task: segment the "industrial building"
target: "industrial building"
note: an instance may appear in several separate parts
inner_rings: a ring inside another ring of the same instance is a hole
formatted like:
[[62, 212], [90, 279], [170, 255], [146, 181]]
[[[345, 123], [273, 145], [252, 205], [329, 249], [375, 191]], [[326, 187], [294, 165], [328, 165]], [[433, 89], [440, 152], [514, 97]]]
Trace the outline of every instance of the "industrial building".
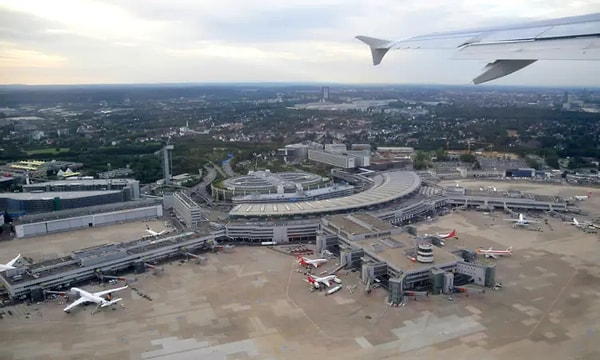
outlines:
[[163, 208], [161, 203], [151, 199], [111, 204], [66, 210], [22, 216], [14, 222], [15, 231], [17, 238], [43, 235], [56, 232], [75, 230], [84, 228], [107, 225], [125, 222], [157, 218], [163, 216]]
[[493, 286], [495, 282], [495, 265], [484, 265], [473, 262], [465, 262], [461, 256], [462, 250], [452, 253], [423, 241], [408, 234], [401, 229], [368, 214], [355, 213], [348, 215], [336, 215], [321, 218], [321, 231], [317, 238], [317, 252], [326, 250], [340, 254], [341, 264], [353, 268], [360, 268], [362, 281], [368, 288], [377, 281], [387, 287], [389, 291], [388, 303], [397, 304], [403, 302], [405, 290], [430, 291], [434, 294], [451, 293], [456, 283], [472, 283], [482, 286]]
[[110, 243], [76, 251], [72, 255], [43, 261], [23, 266], [0, 273], [0, 280], [11, 298], [24, 300], [29, 297], [34, 301], [41, 301], [44, 297], [43, 290], [64, 290], [81, 282], [107, 275], [112, 275], [132, 269], [137, 272], [144, 272], [149, 263], [183, 255], [194, 256], [190, 251], [206, 248], [215, 241], [213, 235], [199, 236], [192, 231], [159, 239], [143, 239], [115, 244]]
[[185, 193], [181, 192], [177, 192], [173, 194], [173, 209], [178, 220], [188, 226], [194, 226], [198, 224], [202, 219], [202, 210], [200, 206], [192, 199]]

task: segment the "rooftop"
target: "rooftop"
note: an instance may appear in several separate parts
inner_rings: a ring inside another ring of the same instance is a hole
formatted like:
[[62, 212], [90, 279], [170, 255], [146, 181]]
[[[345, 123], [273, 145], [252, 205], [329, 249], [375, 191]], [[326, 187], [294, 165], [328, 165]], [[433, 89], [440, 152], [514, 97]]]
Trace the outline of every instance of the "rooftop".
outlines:
[[237, 205], [229, 213], [230, 216], [241, 216], [245, 217], [268, 216], [272, 217], [281, 216], [307, 215], [364, 208], [381, 204], [397, 199], [410, 194], [419, 188], [421, 184], [420, 177], [414, 172], [395, 171], [383, 173], [376, 175], [373, 179], [375, 185], [371, 188], [363, 192], [349, 196], [325, 200], [282, 203], [244, 204]]
[[[388, 265], [400, 268], [403, 272], [408, 272], [420, 269], [433, 267], [437, 265], [445, 264], [460, 260], [460, 258], [442, 248], [432, 246], [434, 261], [431, 263], [422, 263], [411, 260], [411, 257], [417, 255], [410, 252], [415, 250], [415, 240], [413, 236], [407, 233], [400, 234], [392, 235], [386, 238], [368, 239], [353, 242], [371, 255], [387, 262]], [[384, 250], [377, 253], [373, 249], [373, 244], [378, 244], [378, 248]], [[392, 242], [402, 243], [402, 246], [392, 247], [388, 244]]]
[[[360, 240], [353, 240], [352, 243], [360, 247], [367, 253], [372, 256], [387, 262], [391, 266], [395, 266], [406, 272], [448, 263], [459, 260], [459, 258], [444, 249], [433, 246], [433, 252], [434, 262], [430, 263], [421, 263], [411, 260], [411, 256], [416, 256], [416, 248], [415, 237], [407, 233], [403, 232], [380, 237], [376, 237]], [[326, 218], [327, 220], [346, 232], [354, 235], [369, 234], [396, 229], [396, 227], [381, 220], [372, 215], [366, 214], [354, 214], [350, 215], [337, 215]]]
[[138, 181], [134, 179], [124, 178], [119, 179], [70, 179], [44, 182], [40, 183], [36, 183], [22, 186], [24, 189], [32, 187], [47, 186], [69, 186], [92, 185], [111, 185], [126, 184], [136, 182]]
[[96, 196], [110, 194], [115, 193], [119, 193], [122, 191], [114, 190], [108, 191], [75, 191], [67, 192], [63, 191], [55, 192], [34, 192], [12, 193], [4, 193], [0, 194], [0, 198], [6, 198], [18, 200], [51, 200], [55, 198], [66, 199], [72, 199]]

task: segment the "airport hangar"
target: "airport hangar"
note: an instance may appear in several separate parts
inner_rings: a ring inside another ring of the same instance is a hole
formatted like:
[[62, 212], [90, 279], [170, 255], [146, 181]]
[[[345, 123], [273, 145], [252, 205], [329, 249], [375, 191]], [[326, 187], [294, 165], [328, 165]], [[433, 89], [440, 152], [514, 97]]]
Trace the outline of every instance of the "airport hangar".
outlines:
[[43, 235], [51, 233], [81, 229], [91, 227], [115, 224], [131, 221], [144, 220], [157, 218], [163, 216], [163, 208], [162, 201], [155, 199], [142, 199], [132, 201], [85, 207], [23, 216], [14, 221], [14, 230], [17, 238]]

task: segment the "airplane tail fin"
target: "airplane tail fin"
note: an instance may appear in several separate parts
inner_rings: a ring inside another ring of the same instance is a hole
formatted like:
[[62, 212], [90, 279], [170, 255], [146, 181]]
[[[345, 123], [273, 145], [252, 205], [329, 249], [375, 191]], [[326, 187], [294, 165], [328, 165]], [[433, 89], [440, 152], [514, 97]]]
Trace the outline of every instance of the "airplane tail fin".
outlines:
[[453, 238], [456, 237], [456, 231], [455, 229], [451, 231], [449, 235], [449, 238]]
[[18, 260], [21, 256], [21, 254], [18, 254], [16, 257], [6, 264], [8, 266], [13, 266]]
[[588, 199], [592, 197], [592, 193], [590, 192], [588, 192], [587, 197]]
[[512, 252], [512, 245], [508, 247], [507, 250], [508, 251]]
[[373, 61], [373, 65], [377, 65], [380, 64], [384, 56], [389, 50], [391, 47], [391, 42], [387, 40], [374, 38], [365, 36], [356, 36], [355, 38], [361, 41], [369, 46], [371, 51]]

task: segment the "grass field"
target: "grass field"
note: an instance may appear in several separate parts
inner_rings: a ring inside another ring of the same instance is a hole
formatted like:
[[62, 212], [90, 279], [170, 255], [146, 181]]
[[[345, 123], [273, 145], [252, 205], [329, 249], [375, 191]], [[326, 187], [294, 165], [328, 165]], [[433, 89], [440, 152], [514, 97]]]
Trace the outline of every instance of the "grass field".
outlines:
[[71, 149], [67, 148], [48, 148], [44, 149], [41, 149], [29, 150], [25, 152], [29, 155], [50, 154], [54, 155], [55, 154], [65, 153], [69, 151]]

